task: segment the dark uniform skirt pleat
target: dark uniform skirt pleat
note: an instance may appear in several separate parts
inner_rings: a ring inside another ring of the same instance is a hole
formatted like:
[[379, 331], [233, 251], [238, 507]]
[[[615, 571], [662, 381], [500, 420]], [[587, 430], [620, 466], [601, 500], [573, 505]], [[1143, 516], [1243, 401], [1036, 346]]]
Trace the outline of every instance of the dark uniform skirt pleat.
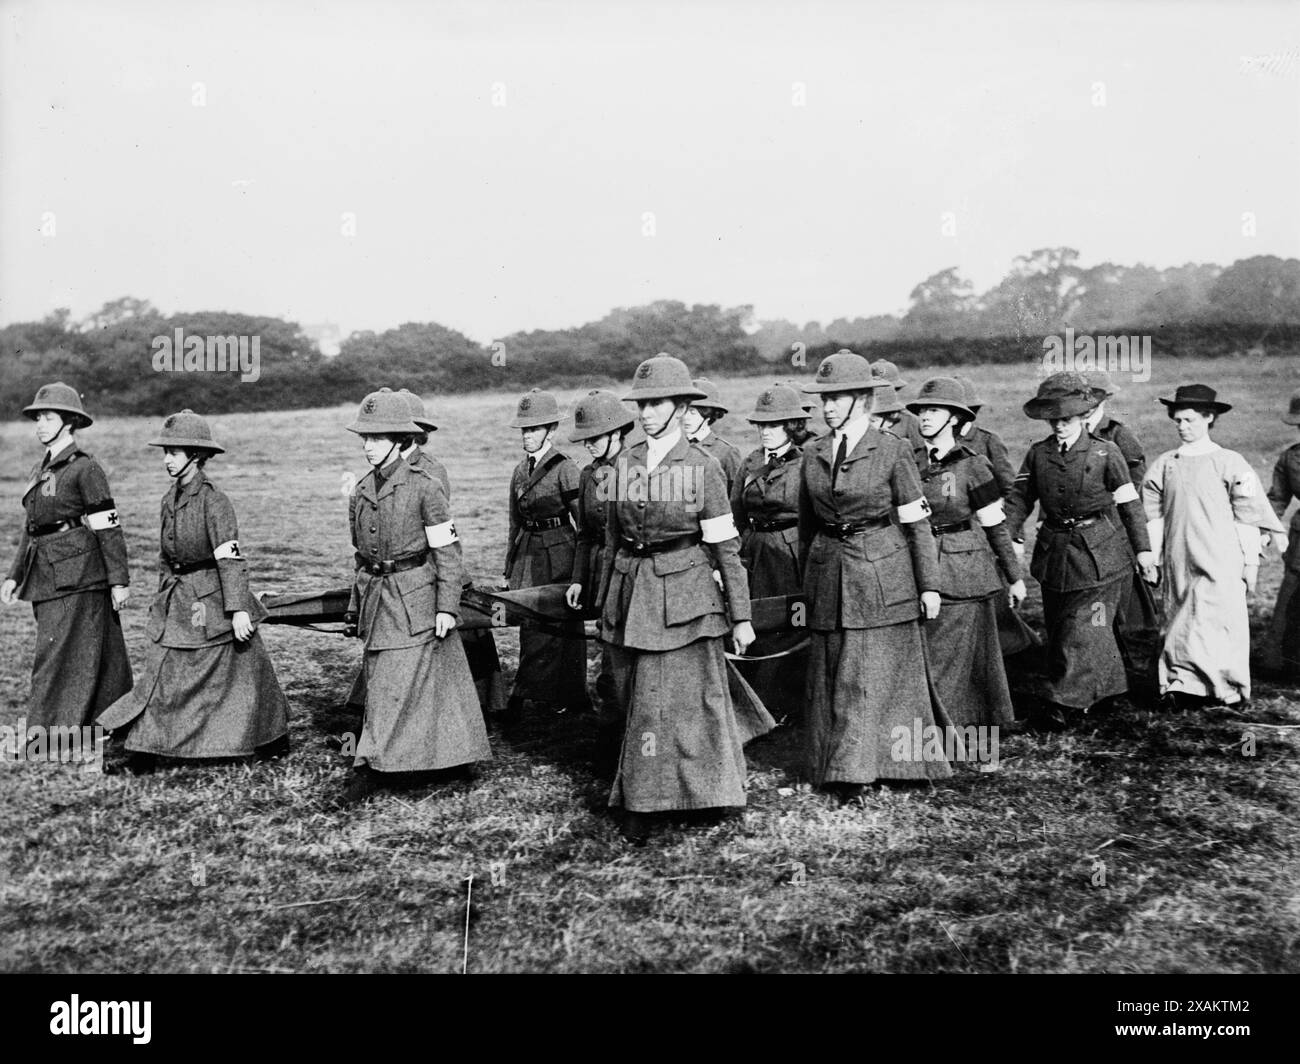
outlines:
[[194, 649], [164, 648], [151, 643], [149, 669], [142, 708], [126, 738], [127, 750], [179, 758], [209, 758], [245, 756], [287, 734], [287, 703], [258, 632], [247, 643], [232, 642]]
[[1076, 708], [1086, 708], [1105, 698], [1124, 693], [1128, 688], [1124, 664], [1116, 639], [1114, 624], [1126, 584], [1132, 579], [1126, 570], [1104, 586], [1075, 591], [1061, 592], [1046, 589], [1042, 591], [1044, 614], [1048, 632], [1048, 699], [1060, 705]]
[[1000, 591], [983, 599], [973, 600], [942, 600], [938, 618], [925, 622], [924, 633], [928, 643], [932, 681], [953, 724], [960, 726], [1011, 725], [1015, 718], [1001, 653], [997, 603], [1005, 594]]
[[1152, 591], [1136, 571], [1120, 585], [1121, 593], [1116, 615], [1116, 637], [1123, 660], [1129, 672], [1144, 675], [1152, 670], [1160, 649], [1159, 628], [1159, 616]]
[[953, 771], [945, 758], [927, 759], [920, 750], [913, 756], [894, 758], [896, 728], [905, 728], [909, 737], [937, 727], [941, 743], [951, 722], [929, 680], [925, 646], [918, 622], [910, 621], [886, 627], [811, 632], [807, 693], [807, 735], [810, 779], [819, 787], [828, 783], [870, 783], [878, 779], [931, 779], [951, 777]]
[[704, 638], [677, 649], [657, 652], [610, 646], [611, 660], [622, 703], [629, 708], [619, 767], [608, 804], [637, 812], [745, 806], [746, 769], [742, 731], [731, 700], [722, 638]]
[[33, 604], [37, 629], [37, 641], [27, 713], [27, 726], [81, 726], [90, 724], [97, 715], [132, 689], [133, 679], [118, 613], [112, 608], [110, 592], [106, 589], [81, 592]]
[[994, 603], [1000, 652], [1003, 657], [1007, 657], [1032, 647], [1041, 645], [1041, 639], [1010, 604], [1006, 590], [998, 594]]
[[491, 754], [482, 713], [459, 633], [454, 631], [444, 639], [409, 648], [367, 651], [365, 665], [367, 680], [365, 718], [354, 764], [383, 772], [409, 772], [442, 769], [489, 759]]
[[586, 685], [587, 666], [585, 634], [582, 621], [557, 625], [572, 636], [559, 636], [521, 624], [519, 635], [520, 657], [512, 694], [516, 697], [574, 708], [584, 708], [589, 702]]

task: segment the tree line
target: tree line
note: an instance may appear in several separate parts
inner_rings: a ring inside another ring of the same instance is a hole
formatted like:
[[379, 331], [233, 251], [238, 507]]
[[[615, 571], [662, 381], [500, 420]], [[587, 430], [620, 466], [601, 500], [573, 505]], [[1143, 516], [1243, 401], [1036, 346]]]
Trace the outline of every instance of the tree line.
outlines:
[[[1223, 267], [1192, 264], [1165, 270], [1104, 264], [1084, 271], [1073, 248], [1050, 248], [1019, 257], [1001, 283], [980, 294], [954, 267], [938, 272], [913, 288], [905, 314], [805, 323], [757, 319], [749, 305], [731, 308], [666, 300], [612, 311], [600, 320], [572, 328], [517, 332], [484, 345], [438, 323], [408, 323], [382, 332], [354, 331], [329, 358], [297, 322], [220, 311], [164, 314], [145, 300], [124, 296], [79, 321], [60, 309], [39, 322], [17, 322], [0, 329], [0, 391], [9, 417], [15, 415], [42, 383], [59, 378], [77, 386], [96, 411], [146, 415], [193, 405], [209, 413], [314, 407], [348, 402], [385, 383], [427, 394], [495, 388], [574, 387], [623, 381], [639, 360], [661, 351], [681, 356], [700, 374], [785, 375], [844, 345], [904, 365], [962, 365], [1033, 360], [1043, 353], [1042, 339], [1071, 327], [1076, 333], [1151, 334], [1155, 350], [1168, 354], [1223, 356], [1248, 350], [1293, 353], [1300, 348], [1300, 260], [1259, 255]], [[214, 371], [209, 349], [256, 336], [260, 364], [254, 379], [236, 366]]]

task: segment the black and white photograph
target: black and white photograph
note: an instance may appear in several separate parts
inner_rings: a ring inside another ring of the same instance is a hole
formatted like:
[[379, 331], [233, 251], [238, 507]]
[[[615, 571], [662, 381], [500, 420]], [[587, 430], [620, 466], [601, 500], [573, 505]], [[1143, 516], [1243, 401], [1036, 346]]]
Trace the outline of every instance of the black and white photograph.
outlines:
[[[1249, 1044], [1269, 1020], [1248, 991], [1153, 989], [1149, 978], [1300, 973], [1300, 11], [1295, 0], [883, 2], [499, 0], [2, 0], [0, 31], [0, 973], [60, 977], [28, 1022], [45, 1037], [149, 1043], [150, 1012], [134, 982], [78, 984], [63, 977], [270, 974], [844, 974], [1024, 977], [963, 983], [995, 1001], [1105, 975], [1105, 1005], [1053, 1004], [1114, 1046], [1167, 1038]], [[214, 991], [261, 998], [260, 984], [228, 979]]]

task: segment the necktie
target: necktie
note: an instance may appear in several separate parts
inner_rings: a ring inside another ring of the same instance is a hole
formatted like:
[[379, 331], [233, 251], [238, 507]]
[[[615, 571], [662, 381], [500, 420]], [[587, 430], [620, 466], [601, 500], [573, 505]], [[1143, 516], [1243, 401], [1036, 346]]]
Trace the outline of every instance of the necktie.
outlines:
[[776, 460], [778, 456], [776, 451], [770, 451], [766, 451], [765, 462], [770, 464]]
[[1069, 444], [1062, 440], [1059, 444], [1059, 453], [1063, 456], [1065, 456], [1069, 448]]
[[47, 451], [44, 456], [41, 465], [41, 470], [44, 471], [49, 465], [51, 461], [51, 455], [49, 451]]
[[528, 458], [528, 473], [530, 477], [533, 473], [536, 466], [536, 458], [530, 455]]
[[938, 448], [931, 447], [933, 448], [929, 448], [929, 455], [931, 464], [938, 464], [940, 455]]
[[832, 474], [832, 482], [836, 480], [840, 468], [847, 456], [847, 435], [841, 434], [839, 444], [834, 458]]

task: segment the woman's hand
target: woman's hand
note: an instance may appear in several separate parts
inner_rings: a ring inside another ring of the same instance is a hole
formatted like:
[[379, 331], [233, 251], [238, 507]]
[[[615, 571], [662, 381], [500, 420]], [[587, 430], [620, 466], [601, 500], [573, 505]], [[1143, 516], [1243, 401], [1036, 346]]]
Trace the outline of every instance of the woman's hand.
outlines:
[[1159, 565], [1153, 551], [1140, 551], [1136, 557], [1138, 567], [1144, 581], [1154, 586], [1159, 583]]
[[435, 620], [435, 635], [439, 640], [444, 638], [457, 626], [457, 620], [454, 614], [442, 612], [437, 612]]
[[737, 654], [743, 655], [756, 639], [756, 633], [750, 621], [741, 621], [733, 624], [732, 635]]
[[1020, 579], [1009, 585], [1008, 591], [1009, 597], [1009, 603], [1012, 609], [1017, 609], [1023, 602], [1027, 596], [1027, 591], [1024, 579]]
[[583, 585], [575, 582], [569, 585], [565, 597], [567, 605], [572, 609], [577, 610], [581, 609], [581, 597]]
[[1248, 592], [1252, 594], [1256, 591], [1257, 578], [1259, 568], [1258, 564], [1245, 564], [1243, 568], [1242, 576]]
[[923, 614], [926, 620], [932, 620], [938, 617], [940, 610], [940, 596], [938, 592], [932, 591], [921, 592], [920, 599]]
[[255, 628], [247, 611], [237, 611], [232, 614], [232, 628], [235, 638], [241, 642], [247, 642], [253, 635]]
[[121, 611], [127, 603], [129, 595], [129, 587], [121, 585], [114, 585], [111, 589], [111, 600], [114, 611]]
[[0, 603], [7, 606], [12, 604], [16, 601], [15, 594], [17, 586], [16, 581], [9, 579], [0, 584]]

